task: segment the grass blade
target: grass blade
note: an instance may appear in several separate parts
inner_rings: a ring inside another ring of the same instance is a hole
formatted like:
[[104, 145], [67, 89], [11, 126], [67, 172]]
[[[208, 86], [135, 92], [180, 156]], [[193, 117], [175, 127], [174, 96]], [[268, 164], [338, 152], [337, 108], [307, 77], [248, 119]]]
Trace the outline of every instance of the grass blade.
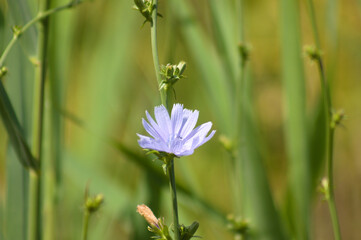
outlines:
[[310, 211], [310, 197], [311, 193], [310, 184], [310, 171], [307, 138], [305, 103], [305, 86], [303, 69], [301, 57], [299, 16], [298, 1], [292, 0], [281, 0], [281, 42], [283, 65], [283, 72], [285, 124], [285, 130], [289, 163], [289, 197], [288, 202], [290, 205], [290, 219], [289, 219], [291, 230], [294, 235], [293, 237], [297, 239], [309, 239]]
[[11, 142], [20, 161], [24, 167], [33, 169], [37, 172], [40, 170], [38, 164], [31, 154], [29, 147], [22, 133], [22, 129], [21, 129], [20, 125], [5, 89], [1, 81], [0, 82], [0, 114], [8, 134]]
[[243, 109], [243, 114], [242, 118], [243, 122], [241, 129], [243, 142], [239, 151], [242, 155], [244, 180], [244, 197], [245, 205], [244, 209], [247, 219], [250, 219], [251, 230], [251, 234], [254, 239], [272, 239], [276, 240], [287, 239], [285, 235], [283, 227], [272, 197], [269, 186], [266, 172], [263, 164], [263, 160], [261, 155], [260, 142], [258, 138], [257, 127], [253, 116], [251, 98], [250, 93], [252, 92], [250, 80], [246, 76], [246, 81], [244, 86]]
[[229, 123], [232, 122], [231, 111], [231, 91], [232, 87], [227, 84], [226, 75], [222, 68], [222, 65], [217, 54], [213, 51], [214, 47], [208, 40], [207, 36], [203, 33], [199, 25], [195, 22], [195, 18], [191, 11], [188, 1], [178, 1], [172, 0], [174, 14], [177, 14], [177, 18], [179, 22], [179, 27], [185, 40], [186, 45], [195, 61], [198, 69], [202, 76], [202, 79], [209, 93], [209, 97], [212, 106], [214, 106], [216, 118], [223, 131], [228, 134], [231, 132], [231, 127]]

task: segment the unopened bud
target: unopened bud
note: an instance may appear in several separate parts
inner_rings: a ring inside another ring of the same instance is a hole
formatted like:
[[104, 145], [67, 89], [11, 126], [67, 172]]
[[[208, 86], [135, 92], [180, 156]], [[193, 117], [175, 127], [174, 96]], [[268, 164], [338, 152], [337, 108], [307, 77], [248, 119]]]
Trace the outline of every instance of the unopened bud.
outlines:
[[159, 221], [155, 216], [150, 208], [144, 204], [137, 206], [137, 211], [140, 215], [144, 217], [147, 222], [153, 227], [155, 227], [159, 228]]
[[332, 117], [330, 125], [331, 128], [335, 128], [336, 126], [341, 125], [342, 120], [345, 118], [345, 114], [343, 109], [337, 111], [332, 114]]
[[7, 67], [3, 66], [2, 68], [1, 66], [0, 73], [0, 78], [6, 75], [8, 71]]
[[320, 59], [322, 54], [320, 50], [319, 50], [314, 46], [305, 46], [304, 49], [305, 54], [312, 60], [315, 61], [313, 60], [318, 60]]
[[104, 200], [104, 198], [103, 194], [98, 194], [94, 197], [87, 197], [85, 204], [85, 208], [90, 212], [94, 212], [98, 210], [102, 204]]

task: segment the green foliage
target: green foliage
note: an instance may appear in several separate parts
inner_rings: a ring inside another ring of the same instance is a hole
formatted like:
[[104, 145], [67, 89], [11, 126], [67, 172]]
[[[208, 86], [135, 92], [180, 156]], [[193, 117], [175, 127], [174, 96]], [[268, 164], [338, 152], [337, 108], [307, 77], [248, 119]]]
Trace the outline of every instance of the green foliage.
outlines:
[[[358, 139], [360, 116], [357, 103], [361, 89], [355, 80], [360, 76], [359, 33], [356, 18], [359, 10], [350, 3], [334, 1], [314, 2], [318, 21], [321, 50], [312, 39], [310, 21], [299, 1], [282, 0], [279, 7], [276, 2], [240, 1], [243, 10], [237, 13], [235, 1], [199, 1], [183, 0], [159, 1], [159, 6], [154, 6], [154, 1], [136, 0], [135, 4], [139, 13], [131, 10], [131, 1], [88, 1], [74, 8], [49, 17], [49, 47], [45, 110], [43, 157], [49, 160], [42, 168], [45, 178], [43, 202], [45, 223], [56, 225], [55, 233], [44, 233], [44, 240], [77, 239], [81, 233], [83, 193], [87, 183], [95, 192], [102, 192], [106, 199], [89, 223], [89, 239], [149, 239], [151, 235], [135, 211], [136, 205], [143, 202], [152, 207], [156, 214], [171, 220], [167, 180], [160, 163], [153, 154], [145, 156], [137, 144], [137, 132], [142, 133], [141, 119], [145, 109], [150, 109], [159, 104], [159, 88], [172, 87], [177, 95], [172, 101], [184, 103], [188, 108], [201, 110], [201, 120], [212, 120], [221, 144], [214, 140], [191, 156], [175, 160], [180, 221], [196, 218], [200, 225], [181, 226], [183, 239], [190, 239], [196, 235], [206, 239], [232, 239], [239, 234], [244, 234], [249, 239], [332, 239], [332, 231], [327, 221], [317, 221], [329, 217], [322, 210], [313, 208], [319, 200], [317, 189], [325, 166], [326, 131], [325, 120], [326, 114], [321, 93], [316, 63], [322, 56], [327, 77], [333, 84], [335, 106], [344, 108], [351, 117], [345, 122], [343, 112], [334, 111], [332, 127], [346, 125], [346, 131], [338, 131], [335, 144], [336, 202], [342, 212], [342, 233], [347, 240], [358, 235], [355, 223], [361, 222], [361, 216], [351, 201], [360, 197], [353, 184], [358, 181], [356, 158], [359, 154]], [[0, 239], [25, 239], [28, 173], [22, 166], [39, 169], [29, 150], [31, 136], [34, 63], [38, 33], [35, 24], [17, 40], [4, 63], [8, 70], [0, 85], [0, 111], [2, 119], [0, 161]], [[1, 53], [13, 35], [12, 26], [23, 26], [36, 15], [38, 1], [12, 0], [0, 4]], [[163, 81], [161, 86], [156, 82], [152, 63], [149, 28], [139, 26], [143, 20], [152, 24], [151, 16], [155, 7], [165, 15], [158, 19], [158, 47]], [[181, 63], [172, 65], [166, 56], [187, 61], [187, 78], [183, 78], [185, 65]], [[232, 230], [228, 230], [226, 217], [229, 212], [243, 220], [232, 222]], [[321, 185], [324, 197], [328, 198], [328, 181], [324, 180]], [[68, 4], [68, 0], [52, 1], [52, 8]], [[305, 44], [313, 46], [305, 49], [312, 62], [302, 56], [302, 48]], [[239, 174], [234, 185], [228, 177], [236, 170]], [[53, 210], [53, 223], [47, 221], [49, 205]], [[234, 199], [236, 183], [240, 188], [240, 199]], [[171, 225], [168, 230], [172, 235]]]

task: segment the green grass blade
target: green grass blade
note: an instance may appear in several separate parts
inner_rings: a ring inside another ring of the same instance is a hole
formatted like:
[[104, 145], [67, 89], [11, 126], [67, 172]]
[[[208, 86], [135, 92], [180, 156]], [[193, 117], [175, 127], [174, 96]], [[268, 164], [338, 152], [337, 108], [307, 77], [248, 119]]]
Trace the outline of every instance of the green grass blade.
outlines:
[[31, 154], [29, 147], [22, 133], [22, 129], [21, 129], [20, 125], [5, 89], [1, 81], [0, 82], [0, 114], [3, 122], [7, 131], [10, 140], [20, 161], [24, 167], [32, 169], [39, 172], [39, 168], [38, 164]]
[[179, 27], [188, 49], [195, 61], [196, 67], [202, 75], [201, 79], [209, 93], [209, 98], [212, 106], [213, 106], [216, 113], [216, 119], [223, 131], [229, 134], [231, 130], [230, 122], [232, 122], [231, 111], [231, 86], [227, 85], [226, 75], [222, 68], [222, 64], [211, 43], [206, 36], [197, 22], [190, 8], [188, 1], [179, 1], [172, 0], [170, 4], [173, 4], [173, 11], [177, 16]]
[[321, 170], [325, 163], [326, 149], [326, 128], [325, 123], [326, 119], [326, 115], [323, 98], [324, 97], [320, 96], [316, 107], [313, 113], [312, 121], [309, 124], [310, 133], [309, 134], [309, 139], [308, 143], [310, 156], [309, 155], [310, 163], [310, 171], [312, 188], [316, 189], [320, 181]]
[[5, 202], [4, 231], [5, 239], [14, 239], [25, 240], [26, 236], [26, 205], [22, 202], [27, 200], [27, 192], [23, 190], [26, 189], [27, 185], [25, 179], [27, 179], [27, 174], [23, 174], [24, 169], [22, 165], [17, 161], [9, 161], [16, 158], [16, 154], [12, 148], [7, 151], [7, 157], [9, 160], [6, 164], [6, 182], [7, 184], [5, 194]]
[[223, 67], [226, 71], [227, 78], [226, 80], [230, 86], [234, 86], [234, 84], [236, 77], [236, 69], [238, 68], [237, 61], [238, 50], [237, 47], [238, 46], [237, 39], [235, 32], [236, 32], [235, 16], [234, 11], [232, 13], [232, 4], [229, 3], [229, 1], [222, 1], [212, 0], [208, 2], [210, 6], [210, 11], [212, 18], [212, 23], [214, 31], [214, 36], [216, 40], [218, 51], [222, 59], [222, 63]]
[[242, 155], [244, 180], [243, 184], [244, 188], [244, 209], [246, 219], [249, 219], [252, 239], [272, 239], [276, 240], [287, 239], [284, 230], [279, 214], [275, 206], [268, 182], [267, 175], [263, 163], [263, 158], [261, 154], [261, 142], [258, 136], [257, 127], [255, 119], [253, 116], [253, 106], [251, 96], [252, 88], [249, 77], [246, 80], [243, 91], [243, 100], [242, 104], [243, 108], [243, 115], [242, 117], [243, 123], [241, 127], [242, 137], [242, 143], [239, 151]]
[[291, 230], [294, 235], [293, 237], [297, 239], [309, 239], [310, 213], [310, 196], [311, 194], [309, 156], [307, 140], [306, 118], [305, 105], [305, 85], [303, 69], [301, 57], [300, 32], [298, 1], [294, 0], [281, 0], [281, 42], [283, 66], [284, 105], [285, 119], [285, 131], [289, 164], [289, 170], [288, 174], [289, 180], [289, 197], [288, 202], [290, 205], [290, 219], [289, 219]]

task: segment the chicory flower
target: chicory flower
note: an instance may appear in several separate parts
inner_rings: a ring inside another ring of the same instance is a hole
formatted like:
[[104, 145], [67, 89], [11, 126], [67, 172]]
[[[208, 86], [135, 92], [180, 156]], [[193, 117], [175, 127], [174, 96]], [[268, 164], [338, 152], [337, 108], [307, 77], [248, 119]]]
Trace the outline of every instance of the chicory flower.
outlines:
[[145, 136], [138, 134], [139, 138], [138, 143], [142, 148], [175, 155], [177, 157], [185, 156], [193, 154], [194, 150], [205, 143], [212, 138], [216, 131], [214, 130], [207, 136], [212, 126], [212, 122], [208, 122], [201, 125], [194, 129], [198, 119], [199, 111], [195, 110], [193, 111], [183, 108], [183, 104], [174, 104], [172, 109], [171, 116], [169, 116], [167, 109], [162, 105], [155, 107], [154, 113], [156, 121], [156, 123], [147, 111], [146, 112], [148, 123], [143, 117], [142, 122], [145, 129], [152, 137]]

